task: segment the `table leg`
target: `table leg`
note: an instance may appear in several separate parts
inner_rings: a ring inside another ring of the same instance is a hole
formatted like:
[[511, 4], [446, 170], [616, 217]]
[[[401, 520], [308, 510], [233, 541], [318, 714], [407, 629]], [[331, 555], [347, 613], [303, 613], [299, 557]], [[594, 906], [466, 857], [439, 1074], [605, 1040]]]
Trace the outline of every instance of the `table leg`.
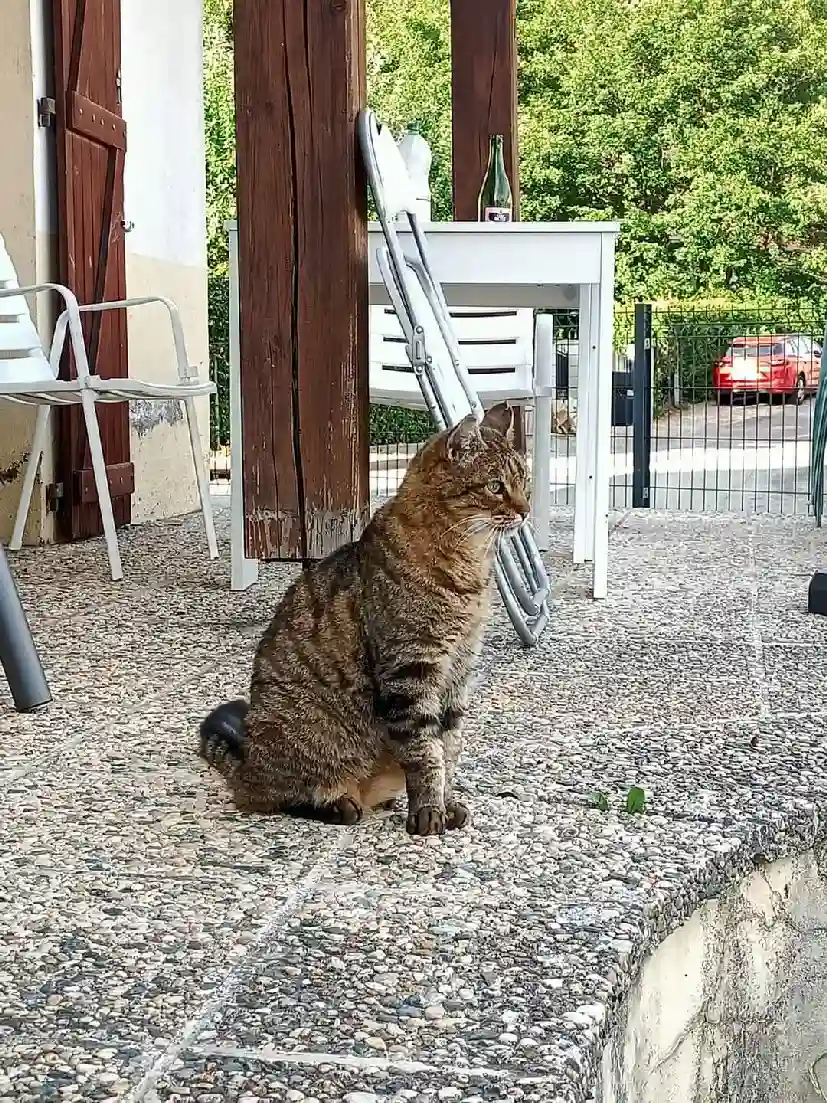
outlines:
[[231, 591], [243, 591], [258, 581], [258, 560], [246, 558], [244, 542], [245, 524], [243, 490], [243, 428], [241, 402], [240, 361], [239, 306], [238, 232], [230, 232], [229, 238], [230, 281], [229, 286], [229, 370], [230, 414], [230, 467]]
[[597, 326], [596, 297], [592, 285], [584, 285], [580, 287], [579, 308], [578, 396], [577, 403], [574, 540], [573, 561], [578, 565], [592, 559], [594, 539], [594, 436], [597, 372]]
[[595, 314], [597, 318], [597, 352], [596, 417], [594, 427], [594, 468], [593, 597], [600, 600], [606, 597], [608, 584], [608, 527], [612, 465], [612, 384], [614, 353], [613, 347], [614, 275], [614, 238], [607, 235], [602, 237], [601, 281], [596, 290]]
[[51, 695], [7, 559], [4, 548], [0, 543], [0, 663], [5, 673], [16, 709], [21, 712], [31, 711], [51, 701]]

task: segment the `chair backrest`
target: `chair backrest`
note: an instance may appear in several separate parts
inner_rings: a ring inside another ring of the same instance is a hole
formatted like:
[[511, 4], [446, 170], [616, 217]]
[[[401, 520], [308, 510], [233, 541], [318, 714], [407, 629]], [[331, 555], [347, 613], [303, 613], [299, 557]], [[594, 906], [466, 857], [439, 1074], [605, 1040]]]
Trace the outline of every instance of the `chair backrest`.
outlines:
[[[534, 319], [532, 310], [509, 308], [453, 308], [449, 312], [463, 363], [474, 387], [486, 407], [491, 402], [505, 400], [517, 401], [530, 399], [533, 393], [534, 351]], [[421, 408], [425, 402], [408, 357], [404, 333], [393, 307], [371, 307], [370, 322], [370, 387], [372, 401]]]
[[[414, 359], [424, 343], [426, 355], [439, 362], [439, 381], [435, 385], [436, 394], [425, 394], [427, 408], [441, 407], [442, 418], [453, 425], [451, 410], [459, 409], [459, 420], [472, 410], [481, 417], [479, 381], [486, 378], [483, 394], [500, 398], [529, 398], [533, 392], [533, 325], [530, 333], [525, 312], [501, 311], [496, 340], [481, 340], [481, 326], [494, 322], [489, 311], [455, 311], [464, 330], [467, 319], [472, 330], [461, 349], [457, 336], [457, 328], [429, 262], [426, 244], [417, 215], [415, 190], [403, 160], [389, 130], [379, 124], [374, 114], [366, 109], [360, 112], [358, 122], [359, 138], [368, 179], [387, 245], [376, 253], [380, 270], [406, 339], [406, 350]], [[399, 214], [407, 214], [416, 257], [405, 256], [394, 221]], [[384, 381], [401, 365], [391, 355], [389, 364], [378, 351], [374, 361], [382, 366]], [[468, 349], [479, 351], [487, 345], [493, 345], [477, 361], [475, 378], [467, 371]], [[503, 329], [520, 318], [522, 340]], [[456, 386], [462, 393], [463, 401], [455, 401]], [[414, 331], [420, 325], [425, 333], [415, 335]], [[450, 373], [443, 370], [444, 365], [450, 365]], [[409, 384], [402, 388], [411, 394]], [[380, 328], [385, 334], [385, 321]]]
[[378, 264], [405, 338], [405, 346], [412, 361], [417, 359], [420, 351], [428, 357], [428, 368], [421, 386], [426, 405], [431, 411], [439, 427], [456, 424], [474, 410], [461, 381], [450, 349], [446, 341], [431, 300], [423, 283], [424, 272], [407, 262], [401, 273], [404, 288], [397, 286], [396, 278], [387, 248], [379, 248], [377, 255]]
[[358, 121], [360, 143], [368, 171], [377, 179], [378, 187], [372, 189], [380, 220], [392, 220], [402, 213], [416, 214], [418, 208], [415, 188], [396, 142], [389, 128], [381, 124], [372, 111], [365, 109], [360, 113]]
[[[32, 320], [28, 304], [24, 296], [0, 294], [0, 394], [5, 383], [36, 383], [53, 379], [54, 375], [45, 356], [38, 332]], [[20, 287], [10, 255], [0, 234], [0, 293]]]

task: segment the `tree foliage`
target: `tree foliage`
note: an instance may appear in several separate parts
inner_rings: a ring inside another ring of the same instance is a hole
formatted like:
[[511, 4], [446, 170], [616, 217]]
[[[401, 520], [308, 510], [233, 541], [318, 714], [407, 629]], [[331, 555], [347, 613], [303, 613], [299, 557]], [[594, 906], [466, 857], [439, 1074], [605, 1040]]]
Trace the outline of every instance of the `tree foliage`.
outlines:
[[227, 247], [223, 223], [236, 215], [235, 121], [232, 34], [232, 0], [204, 0], [204, 97], [206, 152], [208, 262], [211, 276], [225, 275], [227, 271]]
[[[555, 0], [518, 0], [520, 175], [522, 216], [527, 219], [621, 218], [623, 224], [618, 256], [619, 298], [763, 298], [822, 303], [827, 275], [827, 0]], [[433, 148], [432, 191], [435, 218], [450, 218], [451, 160], [449, 0], [367, 0], [369, 101], [396, 132], [415, 119]], [[207, 118], [210, 261], [214, 268], [224, 263], [222, 221], [234, 211], [234, 152], [230, 0], [205, 0], [205, 91]]]

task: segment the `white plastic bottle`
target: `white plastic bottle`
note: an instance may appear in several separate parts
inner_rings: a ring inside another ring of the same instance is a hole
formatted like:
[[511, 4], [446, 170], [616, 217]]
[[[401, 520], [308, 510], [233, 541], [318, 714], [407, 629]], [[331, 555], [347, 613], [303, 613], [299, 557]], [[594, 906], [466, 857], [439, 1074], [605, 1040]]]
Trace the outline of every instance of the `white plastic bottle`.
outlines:
[[411, 122], [403, 136], [397, 144], [409, 174], [414, 184], [417, 204], [417, 214], [421, 222], [431, 222], [431, 194], [429, 178], [432, 161], [432, 153], [428, 142], [422, 137], [417, 124]]

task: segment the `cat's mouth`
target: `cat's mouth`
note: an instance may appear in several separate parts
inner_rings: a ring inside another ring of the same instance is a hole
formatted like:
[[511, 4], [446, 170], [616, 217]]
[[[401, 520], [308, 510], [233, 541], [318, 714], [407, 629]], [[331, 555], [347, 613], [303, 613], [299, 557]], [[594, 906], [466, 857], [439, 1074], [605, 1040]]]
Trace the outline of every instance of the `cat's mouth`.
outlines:
[[516, 518], [505, 518], [496, 520], [494, 526], [499, 533], [510, 533], [519, 529], [523, 523], [524, 518], [518, 517]]

